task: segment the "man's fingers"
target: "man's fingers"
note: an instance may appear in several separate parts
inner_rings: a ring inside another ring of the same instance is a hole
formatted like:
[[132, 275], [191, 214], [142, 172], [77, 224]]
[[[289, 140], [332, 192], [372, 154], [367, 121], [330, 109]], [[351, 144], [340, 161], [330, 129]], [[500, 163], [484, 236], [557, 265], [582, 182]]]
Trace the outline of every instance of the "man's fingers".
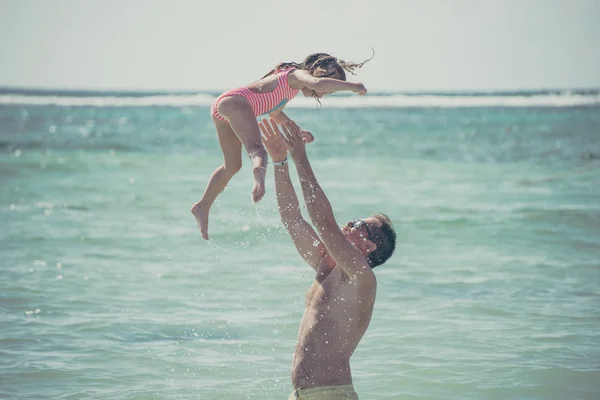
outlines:
[[281, 133], [277, 124], [273, 118], [270, 118], [270, 126], [272, 129], [274, 135], [280, 135]]
[[290, 140], [297, 137], [298, 126], [292, 121], [287, 121], [283, 126], [286, 130], [290, 138]]
[[259, 126], [268, 139], [272, 136], [273, 136], [273, 132], [271, 127], [267, 120], [263, 118], [262, 121], [259, 122]]
[[285, 141], [289, 141], [289, 131], [286, 125], [285, 124], [281, 126], [282, 130], [281, 135], [283, 137]]
[[287, 145], [293, 146], [298, 144], [304, 140], [302, 133], [298, 125], [291, 121], [289, 121], [282, 125], [283, 132], [282, 136], [284, 136]]
[[296, 121], [290, 121], [290, 128], [295, 131], [295, 130], [300, 128], [299, 127], [295, 122]]
[[281, 135], [286, 144], [289, 148], [289, 145], [291, 145], [291, 136], [288, 128], [285, 123], [283, 126], [282, 124], [282, 130]]
[[260, 130], [262, 134], [268, 138], [269, 133], [261, 120], [260, 122], [259, 120], [258, 125]]
[[293, 123], [289, 125], [291, 125], [290, 128], [291, 133], [296, 137], [300, 135], [300, 128], [295, 122], [291, 122]]

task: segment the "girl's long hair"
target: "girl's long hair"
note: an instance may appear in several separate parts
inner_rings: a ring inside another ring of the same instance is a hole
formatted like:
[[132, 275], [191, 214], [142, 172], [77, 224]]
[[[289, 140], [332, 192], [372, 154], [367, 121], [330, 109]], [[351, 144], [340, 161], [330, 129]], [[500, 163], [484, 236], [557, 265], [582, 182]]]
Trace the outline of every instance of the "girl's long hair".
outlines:
[[292, 62], [284, 62], [277, 64], [275, 68], [268, 72], [263, 78], [264, 78], [272, 74], [291, 67], [308, 71], [312, 76], [319, 77], [327, 77], [346, 81], [346, 71], [356, 76], [356, 70], [360, 69], [363, 65], [373, 59], [375, 53], [373, 49], [373, 55], [369, 58], [360, 63], [347, 62], [332, 56], [326, 53], [315, 53], [306, 57], [304, 61], [300, 63]]

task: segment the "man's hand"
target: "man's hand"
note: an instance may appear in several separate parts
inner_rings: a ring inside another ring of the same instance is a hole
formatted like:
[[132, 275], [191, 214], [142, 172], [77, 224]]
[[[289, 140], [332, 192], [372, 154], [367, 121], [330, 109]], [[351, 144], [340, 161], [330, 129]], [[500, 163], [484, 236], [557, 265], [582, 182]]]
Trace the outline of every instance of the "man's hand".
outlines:
[[305, 142], [302, 137], [301, 131], [297, 124], [296, 125], [293, 121], [289, 121], [282, 125], [283, 132], [281, 135], [289, 153], [294, 160], [301, 158], [306, 156]]
[[269, 155], [273, 161], [277, 162], [285, 160], [287, 156], [287, 147], [281, 136], [281, 133], [274, 119], [272, 117], [268, 122], [264, 117], [258, 124], [262, 133], [262, 141]]
[[[280, 110], [273, 112], [269, 114], [271, 122], [275, 129], [277, 129], [273, 121], [278, 125], [282, 125], [287, 122], [292, 121], [281, 109]], [[311, 143], [314, 141], [314, 137], [312, 133], [301, 129], [301, 133], [303, 138], [307, 143]], [[265, 121], [264, 117], [262, 121]]]

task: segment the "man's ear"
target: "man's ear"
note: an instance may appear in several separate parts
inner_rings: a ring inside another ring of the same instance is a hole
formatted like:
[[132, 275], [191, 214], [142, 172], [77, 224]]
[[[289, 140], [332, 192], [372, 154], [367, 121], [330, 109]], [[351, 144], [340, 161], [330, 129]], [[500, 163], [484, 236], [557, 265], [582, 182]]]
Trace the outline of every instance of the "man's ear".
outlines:
[[366, 251], [368, 254], [376, 250], [377, 246], [375, 243], [370, 240], [364, 240], [361, 245], [361, 249], [362, 251]]

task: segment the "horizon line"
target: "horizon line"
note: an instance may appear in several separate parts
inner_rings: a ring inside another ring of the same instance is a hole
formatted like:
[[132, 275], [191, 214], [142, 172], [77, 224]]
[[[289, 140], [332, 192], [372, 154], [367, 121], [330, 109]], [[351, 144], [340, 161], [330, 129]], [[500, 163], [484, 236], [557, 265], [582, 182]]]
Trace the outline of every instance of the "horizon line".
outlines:
[[[222, 93], [228, 90], [212, 89], [144, 89], [122, 88], [75, 88], [43, 86], [28, 86], [4, 85], [0, 84], [0, 92], [9, 92], [66, 93], [93, 93], [146, 94], [188, 94], [190, 95], [202, 93]], [[375, 94], [483, 94], [537, 93], [552, 92], [567, 92], [572, 91], [580, 93], [585, 92], [600, 92], [600, 86], [592, 86], [588, 87], [549, 87], [502, 89], [446, 89], [442, 90], [430, 89], [418, 89], [396, 90], [384, 91], [386, 90], [373, 90], [368, 93]]]

